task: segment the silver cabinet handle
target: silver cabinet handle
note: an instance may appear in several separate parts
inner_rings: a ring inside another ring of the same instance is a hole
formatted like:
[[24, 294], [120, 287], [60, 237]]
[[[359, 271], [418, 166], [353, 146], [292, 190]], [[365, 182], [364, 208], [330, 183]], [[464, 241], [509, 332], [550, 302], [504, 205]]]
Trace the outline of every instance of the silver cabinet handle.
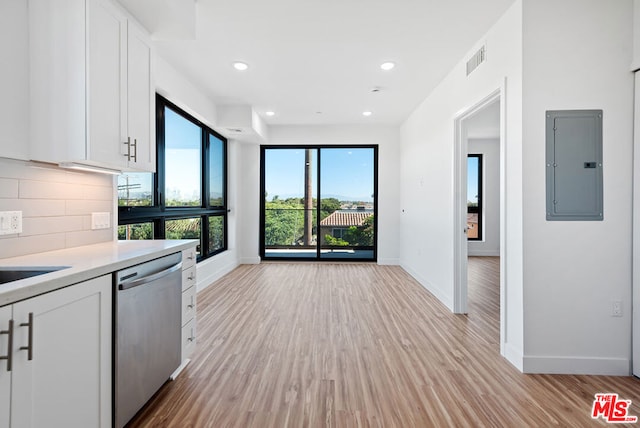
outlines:
[[134, 151], [134, 153], [132, 157], [134, 162], [137, 162], [137, 139], [134, 139], [133, 147]]
[[34, 313], [30, 312], [28, 318], [28, 322], [19, 324], [20, 327], [28, 327], [28, 345], [20, 347], [19, 350], [26, 350], [28, 354], [28, 359], [30, 362], [33, 358], [33, 333], [34, 325], [33, 314]]
[[191, 303], [188, 305], [187, 306], [188, 309], [193, 309], [195, 306], [194, 298], [195, 297], [191, 296]]
[[132, 160], [131, 159], [131, 139], [132, 138], [128, 137], [126, 142], [122, 143], [126, 145], [127, 145], [127, 154], [123, 155], [126, 156], [128, 161]]
[[12, 369], [12, 363], [13, 341], [13, 326], [14, 322], [11, 318], [8, 322], [8, 330], [4, 330], [0, 331], [0, 335], [4, 334], [8, 334], [8, 341], [7, 356], [0, 356], [0, 360], [7, 360], [7, 370], [9, 373]]
[[191, 280], [195, 280], [195, 277], [193, 273], [190, 273], [187, 279], [191, 281]]

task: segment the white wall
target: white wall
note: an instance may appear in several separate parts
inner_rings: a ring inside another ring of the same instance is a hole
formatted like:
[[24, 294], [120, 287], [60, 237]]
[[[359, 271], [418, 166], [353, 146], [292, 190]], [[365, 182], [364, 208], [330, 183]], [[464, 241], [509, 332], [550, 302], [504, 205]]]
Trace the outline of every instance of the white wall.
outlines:
[[[401, 238], [400, 264], [447, 306], [453, 309], [454, 279], [454, 195], [453, 186], [454, 144], [454, 120], [457, 115], [476, 104], [498, 89], [503, 88], [506, 95], [503, 101], [502, 136], [505, 148], [506, 212], [505, 222], [506, 228], [504, 252], [509, 253], [505, 259], [503, 325], [505, 355], [516, 367], [521, 367], [523, 335], [522, 314], [522, 143], [522, 86], [522, 0], [517, 0], [514, 4], [430, 95], [412, 114], [401, 127], [401, 158], [400, 162], [401, 198], [400, 234]], [[465, 60], [482, 45], [486, 43], [487, 59], [467, 78]]]
[[[197, 264], [198, 290], [205, 288], [218, 279], [238, 266], [238, 215], [242, 210], [238, 193], [240, 193], [239, 181], [242, 173], [242, 151], [238, 146], [239, 142], [229, 139], [228, 144], [228, 205], [231, 211], [228, 215], [228, 250], [207, 260], [201, 262]], [[157, 92], [213, 129], [216, 129], [217, 110], [215, 104], [199, 90], [195, 87], [162, 58], [158, 57], [156, 61], [155, 79]]]
[[468, 241], [468, 252], [469, 256], [500, 256], [500, 143], [499, 139], [470, 139], [468, 142], [468, 154], [483, 154], [483, 192], [482, 196], [483, 200], [483, 239], [480, 241]]
[[326, 145], [337, 144], [354, 145], [377, 144], [379, 148], [378, 161], [378, 264], [388, 264], [395, 265], [399, 264], [399, 226], [400, 184], [398, 172], [400, 166], [399, 137], [398, 128], [393, 126], [272, 126], [269, 131], [269, 144], [280, 145], [295, 144]]
[[635, 71], [640, 69], [640, 0], [633, 0], [633, 56], [632, 60], [631, 69]]
[[[633, 77], [629, 66], [632, 54], [632, 0], [585, 0], [530, 0], [524, 2], [523, 153], [524, 232], [525, 372], [629, 374], [631, 323], [631, 272]], [[554, 222], [545, 220], [545, 111], [557, 109], [603, 109], [604, 221], [582, 222]], [[623, 318], [611, 317], [612, 300], [623, 300]]]
[[[635, 92], [634, 99], [635, 103], [634, 114], [634, 180], [633, 211], [634, 215], [633, 224], [633, 288], [632, 292], [633, 300], [633, 323], [632, 327], [633, 337], [632, 341], [633, 349], [633, 359], [632, 363], [634, 376], [640, 376], [640, 255], [640, 174], [636, 171], [640, 171], [640, 75], [637, 71], [635, 74]], [[640, 70], [640, 0], [634, 0], [634, 19], [633, 23], [634, 43], [634, 51], [633, 70]]]
[[18, 159], [28, 159], [29, 115], [29, 48], [27, 2], [23, 0], [1, 0], [0, 5], [0, 64], [0, 92], [3, 97], [3, 101], [0, 105], [0, 156]]
[[253, 264], [260, 263], [259, 244], [260, 202], [260, 145], [252, 143], [243, 143], [239, 145], [239, 151], [241, 160], [237, 167], [239, 176], [238, 187], [238, 204], [241, 208], [238, 213], [238, 224], [242, 226], [238, 229], [238, 242], [240, 262], [244, 264]]

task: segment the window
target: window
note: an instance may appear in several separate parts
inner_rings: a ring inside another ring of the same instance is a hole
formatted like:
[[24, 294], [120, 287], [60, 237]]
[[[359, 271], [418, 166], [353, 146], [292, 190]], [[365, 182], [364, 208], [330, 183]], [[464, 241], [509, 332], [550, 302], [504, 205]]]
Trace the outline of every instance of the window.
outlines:
[[261, 203], [261, 257], [266, 260], [274, 259], [299, 260], [376, 260], [377, 225], [376, 221], [377, 165], [377, 146], [261, 146], [261, 188], [263, 197]]
[[200, 243], [197, 248], [200, 260], [227, 250], [226, 172], [227, 168], [226, 152], [227, 140], [158, 94], [156, 100], [157, 144], [157, 173], [126, 173], [118, 177], [119, 226], [117, 239], [197, 239]]
[[467, 188], [467, 230], [468, 228], [467, 237], [469, 241], [479, 241], [483, 239], [483, 233], [482, 186], [482, 154], [468, 154], [468, 161]]

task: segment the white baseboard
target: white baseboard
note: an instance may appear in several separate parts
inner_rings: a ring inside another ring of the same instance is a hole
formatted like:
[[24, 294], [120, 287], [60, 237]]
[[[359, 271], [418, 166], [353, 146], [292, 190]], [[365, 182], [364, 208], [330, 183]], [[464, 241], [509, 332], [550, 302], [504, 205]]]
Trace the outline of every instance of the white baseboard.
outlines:
[[[205, 289], [216, 281], [220, 279], [225, 275], [229, 273], [241, 264], [235, 257], [229, 257], [229, 260], [217, 260], [210, 262], [215, 266], [212, 270], [211, 266], [204, 266], [197, 268], [197, 291], [199, 292]], [[207, 275], [203, 274], [207, 271]]]
[[400, 265], [400, 263], [399, 259], [395, 258], [379, 258], [377, 262], [378, 265], [391, 265], [393, 266]]
[[259, 257], [243, 257], [245, 258], [240, 258], [239, 263], [240, 264], [260, 264], [261, 262], [261, 258]]
[[448, 296], [440, 290], [435, 287], [428, 281], [420, 275], [414, 270], [406, 264], [400, 264], [400, 266], [428, 291], [432, 294], [451, 311], [453, 312], [453, 303], [452, 296]]
[[631, 365], [629, 359], [621, 358], [576, 357], [558, 357], [536, 356], [524, 356], [524, 373], [555, 374], [597, 375], [628, 376], [631, 374]]
[[171, 374], [170, 379], [172, 381], [174, 381], [183, 370], [188, 364], [190, 361], [190, 359], [185, 359], [177, 369]]
[[520, 371], [523, 372], [523, 354], [521, 349], [509, 343], [505, 343], [504, 348], [504, 352], [503, 356], [514, 366]]

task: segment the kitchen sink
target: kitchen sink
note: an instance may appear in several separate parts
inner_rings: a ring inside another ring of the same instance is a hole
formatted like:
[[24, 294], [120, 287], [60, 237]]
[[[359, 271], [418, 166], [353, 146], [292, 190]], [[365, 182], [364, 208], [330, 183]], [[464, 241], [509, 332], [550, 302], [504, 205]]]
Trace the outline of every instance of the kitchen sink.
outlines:
[[26, 266], [24, 267], [0, 267], [0, 284], [2, 284], [27, 278], [57, 271], [68, 268], [68, 266], [40, 267]]

